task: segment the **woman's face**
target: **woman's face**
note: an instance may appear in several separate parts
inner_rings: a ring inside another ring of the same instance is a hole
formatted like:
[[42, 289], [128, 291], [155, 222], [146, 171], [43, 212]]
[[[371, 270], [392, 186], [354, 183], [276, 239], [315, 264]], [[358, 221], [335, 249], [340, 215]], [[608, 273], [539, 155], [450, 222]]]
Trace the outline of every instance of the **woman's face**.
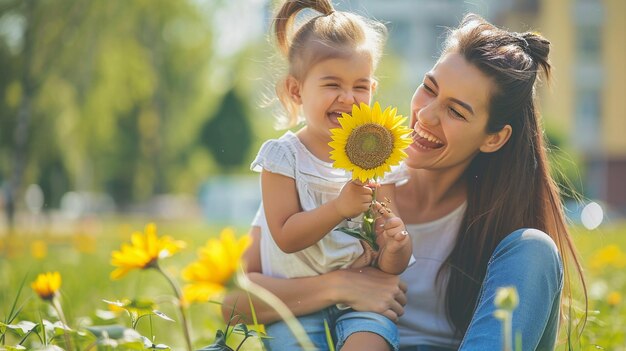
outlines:
[[406, 162], [409, 167], [414, 168], [438, 170], [453, 168], [465, 169], [473, 158], [488, 142], [489, 136], [486, 132], [488, 117], [488, 106], [494, 86], [491, 80], [478, 69], [469, 63], [459, 53], [448, 53], [441, 57], [431, 71], [425, 74], [422, 84], [417, 88], [412, 99], [410, 126], [414, 128], [413, 144], [405, 150], [408, 155]]

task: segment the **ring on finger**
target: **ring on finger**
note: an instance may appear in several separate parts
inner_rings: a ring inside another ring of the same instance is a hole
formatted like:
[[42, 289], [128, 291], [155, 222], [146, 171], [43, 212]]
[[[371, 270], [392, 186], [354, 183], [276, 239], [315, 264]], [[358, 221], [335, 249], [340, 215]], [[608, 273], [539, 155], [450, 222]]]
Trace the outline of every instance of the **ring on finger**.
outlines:
[[399, 233], [405, 236], [406, 236], [410, 233], [406, 230], [403, 230]]

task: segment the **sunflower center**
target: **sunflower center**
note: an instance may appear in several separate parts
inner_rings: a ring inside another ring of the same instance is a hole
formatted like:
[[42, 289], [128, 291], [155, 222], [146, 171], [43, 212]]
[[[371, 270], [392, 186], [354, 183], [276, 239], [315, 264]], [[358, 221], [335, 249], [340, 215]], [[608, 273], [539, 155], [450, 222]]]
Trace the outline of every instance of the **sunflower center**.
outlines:
[[357, 127], [353, 130], [348, 138], [347, 143], [345, 148], [347, 156], [352, 163], [363, 169], [367, 170], [376, 168], [384, 164], [391, 154], [393, 150], [393, 136], [389, 130], [380, 125], [372, 123], [368, 123]]

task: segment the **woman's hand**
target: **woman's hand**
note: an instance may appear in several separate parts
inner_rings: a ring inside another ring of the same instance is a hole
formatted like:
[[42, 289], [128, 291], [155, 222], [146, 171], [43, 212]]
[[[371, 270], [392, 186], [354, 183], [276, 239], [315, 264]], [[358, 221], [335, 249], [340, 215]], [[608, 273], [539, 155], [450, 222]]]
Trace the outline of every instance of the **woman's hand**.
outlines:
[[385, 273], [373, 267], [367, 267], [355, 269], [344, 269], [328, 273], [333, 275], [336, 296], [335, 300], [339, 303], [345, 304], [358, 311], [369, 311], [379, 313], [396, 322], [404, 312], [404, 306], [406, 303], [406, 284], [400, 280], [399, 276]]

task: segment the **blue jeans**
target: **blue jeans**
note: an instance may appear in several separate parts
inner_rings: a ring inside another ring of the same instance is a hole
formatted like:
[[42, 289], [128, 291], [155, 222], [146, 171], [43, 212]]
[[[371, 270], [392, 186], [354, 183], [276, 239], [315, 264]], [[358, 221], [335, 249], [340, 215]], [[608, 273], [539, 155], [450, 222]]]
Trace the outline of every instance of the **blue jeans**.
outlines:
[[[347, 339], [351, 334], [358, 332], [369, 332], [377, 334], [387, 341], [392, 351], [398, 351], [399, 345], [397, 328], [394, 322], [382, 315], [371, 312], [359, 312], [351, 309], [341, 310], [334, 306], [308, 315], [297, 317], [298, 320], [317, 349], [322, 351], [329, 350], [324, 324], [325, 319], [328, 323], [330, 332], [336, 350], [340, 350]], [[284, 322], [280, 321], [265, 326], [265, 331], [270, 338], [263, 339], [266, 348], [270, 351], [296, 351], [302, 349], [290, 330]]]
[[[476, 308], [468, 329], [458, 350], [469, 351], [497, 351], [502, 350], [502, 324], [493, 315], [496, 309], [494, 302], [496, 291], [499, 287], [514, 286], [517, 290], [519, 297], [519, 304], [513, 313], [512, 325], [513, 337], [519, 332], [522, 342], [522, 350], [554, 350], [557, 335], [560, 307], [560, 299], [563, 283], [563, 273], [562, 262], [554, 242], [547, 234], [535, 229], [520, 229], [510, 234], [497, 246], [488, 263], [486, 274], [480, 292]], [[447, 351], [455, 349], [425, 345], [402, 347], [400, 351]]]

